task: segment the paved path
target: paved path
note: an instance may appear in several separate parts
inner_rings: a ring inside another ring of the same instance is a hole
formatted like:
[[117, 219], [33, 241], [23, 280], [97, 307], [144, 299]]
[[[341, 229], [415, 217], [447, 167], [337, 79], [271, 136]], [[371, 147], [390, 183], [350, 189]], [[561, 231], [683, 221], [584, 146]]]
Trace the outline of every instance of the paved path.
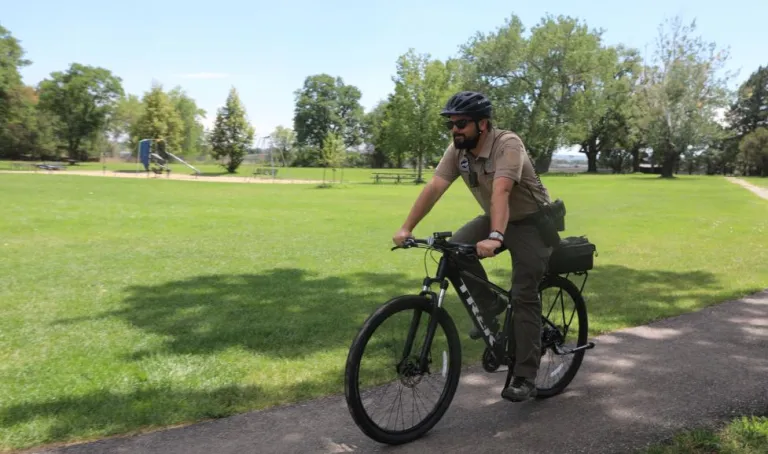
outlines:
[[759, 196], [763, 198], [768, 199], [768, 188], [766, 188], [754, 185], [744, 180], [737, 178], [731, 177], [727, 177], [728, 180], [732, 182], [748, 189]]
[[342, 396], [335, 396], [292, 406], [278, 408], [127, 438], [118, 438], [38, 452], [78, 454], [93, 453], [207, 453], [253, 453], [264, 454], [360, 452], [423, 453], [628, 453], [696, 425], [718, 422], [746, 413], [768, 411], [768, 294], [767, 290], [750, 297], [725, 303], [696, 312], [594, 338], [598, 346], [587, 353], [580, 371], [565, 393], [552, 399], [515, 404], [499, 398], [505, 373], [487, 374], [476, 368], [465, 373], [453, 404], [441, 422], [423, 438], [406, 446], [388, 447], [376, 444], [362, 435], [349, 416]]

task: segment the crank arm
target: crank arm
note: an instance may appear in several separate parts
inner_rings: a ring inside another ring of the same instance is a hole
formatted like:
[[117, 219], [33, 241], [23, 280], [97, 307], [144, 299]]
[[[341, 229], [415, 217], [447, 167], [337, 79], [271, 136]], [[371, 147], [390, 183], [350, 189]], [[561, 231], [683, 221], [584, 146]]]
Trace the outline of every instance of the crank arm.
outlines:
[[578, 352], [578, 351], [591, 349], [595, 347], [595, 343], [593, 342], [588, 342], [587, 344], [573, 349], [567, 350], [562, 350], [558, 348], [556, 348], [558, 354], [562, 355], [571, 354]]

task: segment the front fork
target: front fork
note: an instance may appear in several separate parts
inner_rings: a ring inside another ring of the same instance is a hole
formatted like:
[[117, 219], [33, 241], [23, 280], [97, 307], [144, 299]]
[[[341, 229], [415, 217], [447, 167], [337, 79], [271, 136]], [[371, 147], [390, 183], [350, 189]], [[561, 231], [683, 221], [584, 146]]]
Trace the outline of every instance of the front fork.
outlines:
[[[428, 277], [424, 279], [423, 288], [419, 295], [425, 297], [430, 300], [435, 308], [442, 307], [449, 284], [447, 279], [437, 279]], [[433, 341], [438, 321], [434, 314], [429, 319], [427, 327], [426, 337], [419, 352], [418, 367], [416, 373], [424, 373], [428, 371], [430, 358], [429, 353], [432, 341]], [[419, 325], [422, 313], [421, 311], [415, 311], [413, 315], [399, 365], [398, 366], [398, 372], [403, 373], [408, 366], [412, 348]], [[440, 282], [440, 289], [438, 294], [431, 290], [432, 284]]]
[[[421, 296], [426, 296], [433, 302], [435, 310], [441, 308], [450, 282], [446, 279], [438, 280], [427, 277], [424, 280]], [[435, 334], [438, 321], [434, 313], [429, 318], [426, 336], [419, 358], [419, 370], [423, 372], [428, 371], [429, 363], [429, 351]], [[414, 314], [411, 326], [406, 347], [410, 349], [420, 318], [420, 311]], [[438, 296], [431, 289], [431, 285], [436, 282], [440, 282], [440, 288]]]

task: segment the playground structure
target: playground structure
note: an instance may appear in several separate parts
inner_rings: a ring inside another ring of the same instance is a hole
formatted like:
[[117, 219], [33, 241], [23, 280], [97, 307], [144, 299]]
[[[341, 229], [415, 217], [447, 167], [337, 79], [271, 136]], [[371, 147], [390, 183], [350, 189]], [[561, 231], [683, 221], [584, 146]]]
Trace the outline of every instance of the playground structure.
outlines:
[[158, 175], [165, 171], [169, 175], [171, 170], [167, 163], [172, 158], [192, 169], [197, 177], [201, 172], [196, 168], [182, 159], [167, 150], [165, 146], [160, 147], [156, 147], [157, 154], [152, 151], [152, 142], [165, 144], [162, 139], [143, 139], [139, 141], [139, 151], [138, 155], [137, 166], [140, 161], [147, 173], [151, 171]]

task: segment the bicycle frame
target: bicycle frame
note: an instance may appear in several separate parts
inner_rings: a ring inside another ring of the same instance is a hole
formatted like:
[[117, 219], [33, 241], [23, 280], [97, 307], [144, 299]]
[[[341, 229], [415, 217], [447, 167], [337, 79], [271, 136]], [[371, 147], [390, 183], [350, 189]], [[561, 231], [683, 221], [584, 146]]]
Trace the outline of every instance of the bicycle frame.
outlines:
[[[443, 251], [436, 273], [434, 277], [428, 276], [424, 278], [421, 296], [429, 296], [437, 307], [442, 307], [448, 287], [452, 285], [456, 291], [470, 318], [478, 329], [483, 333], [483, 339], [487, 347], [498, 358], [502, 358], [505, 353], [506, 349], [508, 327], [511, 321], [510, 298], [507, 307], [505, 320], [501, 332], [497, 337], [490, 330], [464, 280], [465, 277], [481, 283], [493, 292], [507, 296], [509, 292], [490, 281], [466, 270], [449, 257], [450, 252]], [[435, 317], [430, 317], [427, 329], [427, 336], [420, 354], [419, 368], [426, 371], [428, 358], [428, 352], [436, 329], [437, 321]], [[406, 345], [410, 345], [414, 337], [420, 317], [418, 315], [413, 320]], [[439, 284], [439, 294], [435, 294], [431, 287], [435, 284]], [[404, 358], [409, 354], [406, 350]]]

